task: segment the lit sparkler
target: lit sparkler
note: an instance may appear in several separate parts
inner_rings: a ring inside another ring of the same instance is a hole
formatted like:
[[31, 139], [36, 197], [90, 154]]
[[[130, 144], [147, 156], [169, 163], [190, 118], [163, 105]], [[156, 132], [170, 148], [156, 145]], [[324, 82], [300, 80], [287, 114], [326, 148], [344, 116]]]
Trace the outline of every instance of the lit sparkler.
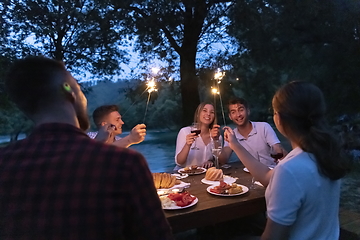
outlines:
[[152, 80], [147, 83], [147, 89], [146, 89], [148, 92], [148, 96], [146, 106], [143, 122], [144, 124], [145, 122], [146, 115], [147, 113], [148, 105], [150, 100], [151, 94], [152, 92], [157, 91], [156, 84], [153, 78]]
[[[215, 71], [214, 78], [216, 87], [212, 87], [211, 91], [214, 95], [214, 100], [215, 100], [216, 93], [217, 95], [218, 93], [220, 102], [222, 113], [223, 120], [224, 122], [225, 127], [226, 125], [224, 110], [221, 96], [219, 84], [220, 84], [222, 79], [225, 75], [225, 73], [220, 71], [220, 69], [218, 69], [216, 73]], [[216, 104], [216, 100], [215, 103], [213, 104]]]

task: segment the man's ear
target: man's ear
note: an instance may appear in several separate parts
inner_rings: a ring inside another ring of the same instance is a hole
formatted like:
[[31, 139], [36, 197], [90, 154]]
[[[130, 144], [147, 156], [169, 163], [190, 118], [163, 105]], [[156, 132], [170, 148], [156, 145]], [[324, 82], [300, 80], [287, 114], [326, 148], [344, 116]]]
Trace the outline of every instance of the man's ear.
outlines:
[[104, 121], [102, 123], [101, 121], [101, 126], [103, 126], [108, 123]]
[[231, 121], [232, 119], [230, 113], [229, 112], [228, 116]]
[[65, 93], [66, 98], [70, 100], [72, 103], [75, 102], [75, 95], [71, 87], [68, 83], [64, 82], [66, 83], [63, 83], [62, 88], [64, 95]]
[[250, 115], [251, 112], [250, 109], [247, 109], [247, 115]]

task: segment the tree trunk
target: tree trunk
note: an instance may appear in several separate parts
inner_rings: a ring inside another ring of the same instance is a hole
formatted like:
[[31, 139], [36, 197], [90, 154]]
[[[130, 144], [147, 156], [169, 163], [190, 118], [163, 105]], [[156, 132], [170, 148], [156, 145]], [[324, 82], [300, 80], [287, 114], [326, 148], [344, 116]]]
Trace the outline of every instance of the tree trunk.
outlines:
[[194, 116], [195, 111], [198, 105], [200, 100], [199, 101], [198, 80], [196, 74], [195, 65], [196, 51], [186, 51], [180, 59], [180, 73], [181, 81], [180, 85], [181, 91], [182, 101], [183, 125], [189, 125], [193, 122]]
[[202, 30], [205, 18], [208, 12], [208, 7], [206, 1], [199, 1], [194, 5], [190, 4], [193, 2], [187, 2], [184, 23], [184, 36], [181, 48], [179, 49], [180, 61], [180, 70], [182, 103], [183, 121], [183, 125], [190, 125], [193, 121], [195, 111], [200, 101], [199, 95], [198, 84], [198, 79], [196, 75], [196, 61], [197, 47], [198, 43]]

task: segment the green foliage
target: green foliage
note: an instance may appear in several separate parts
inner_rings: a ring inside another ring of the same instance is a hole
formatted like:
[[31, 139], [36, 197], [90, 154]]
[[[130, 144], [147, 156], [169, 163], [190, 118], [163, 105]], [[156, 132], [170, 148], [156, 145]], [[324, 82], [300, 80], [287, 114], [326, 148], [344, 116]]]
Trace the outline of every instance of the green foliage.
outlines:
[[11, 141], [15, 141], [20, 133], [24, 133], [28, 134], [31, 130], [33, 126], [33, 124], [31, 120], [30, 120], [19, 110], [11, 103], [12, 107], [7, 109], [3, 109], [0, 113], [0, 134], [3, 135], [10, 135], [10, 137]]
[[[13, 1], [6, 13], [8, 14], [7, 19], [11, 19], [11, 27], [15, 37], [20, 41], [22, 41], [29, 37], [33, 37], [35, 47], [44, 55], [60, 60], [64, 60], [68, 68], [73, 72], [81, 73], [84, 69], [98, 76], [105, 74], [119, 73], [119, 62], [124, 60], [124, 51], [117, 46], [125, 43], [121, 43], [121, 29], [113, 19], [112, 12], [102, 8], [92, 0], [70, 0], [64, 1], [25, 0], [21, 1]], [[12, 47], [21, 47], [17, 45]]]
[[358, 1], [343, 1], [339, 0], [327, 2], [319, 1], [296, 1], [274, 0], [268, 1], [257, 0], [253, 1], [238, 1], [230, 14], [232, 22], [229, 28], [229, 33], [236, 38], [239, 43], [239, 54], [232, 59], [233, 65], [233, 75], [240, 79], [238, 87], [242, 89], [245, 96], [257, 108], [262, 111], [261, 106], [269, 106], [272, 95], [279, 86], [291, 80], [304, 80], [314, 82], [324, 91], [329, 106], [330, 114], [336, 116], [349, 112], [359, 112], [360, 106], [351, 103], [359, 101], [360, 81], [359, 77], [360, 71], [360, 45], [359, 38], [360, 6]]
[[154, 53], [160, 56], [161, 60], [167, 60], [170, 66], [179, 57], [180, 61], [181, 95], [184, 124], [192, 122], [193, 114], [199, 102], [198, 79], [196, 75], [196, 57], [199, 49], [208, 50], [210, 43], [222, 37], [220, 32], [223, 22], [221, 21], [230, 6], [226, 1], [201, 0], [199, 1], [177, 1], [167, 0], [155, 1], [143, 0], [125, 1], [109, 0], [105, 1], [101, 0], [103, 4], [117, 10], [119, 18], [123, 19], [123, 27], [127, 30], [129, 34], [136, 36], [136, 49], [140, 51], [145, 62], [149, 60], [149, 53]]
[[[271, 98], [278, 87], [289, 81], [298, 79], [314, 82], [324, 91], [329, 107], [331, 117], [359, 112], [360, 105], [355, 103], [360, 100], [360, 33], [360, 8], [359, 1], [346, 1], [340, 0], [328, 1], [310, 0], [300, 1], [272, 0], [266, 1], [258, 0], [222, 1], [218, 0], [182, 1], [163, 0], [159, 1], [141, 0], [97, 0], [35, 1], [26, 0], [22, 1], [1, 1], [0, 6], [0, 97], [2, 130], [10, 123], [18, 120], [8, 112], [13, 108], [4, 91], [3, 74], [13, 60], [28, 54], [41, 53], [59, 59], [64, 59], [71, 71], [75, 72], [81, 68], [102, 75], [117, 72], [119, 62], [126, 61], [120, 46], [128, 44], [120, 38], [127, 33], [130, 40], [134, 39], [143, 59], [142, 64], [146, 64], [156, 56], [169, 62], [168, 75], [157, 79], [159, 91], [151, 94], [145, 121], [149, 128], [172, 128], [185, 125], [192, 121], [194, 110], [200, 101], [211, 100], [216, 102], [218, 118], [221, 116], [219, 96], [212, 95], [209, 91], [214, 84], [213, 75], [214, 67], [228, 66], [220, 87], [222, 102], [226, 113], [226, 101], [233, 95], [243, 97], [250, 101], [252, 120], [270, 120], [269, 108], [271, 104]], [[118, 82], [104, 81], [85, 90], [89, 101], [89, 117], [96, 107], [105, 104], [118, 104], [125, 121], [125, 126], [128, 130], [144, 119], [147, 97], [145, 81], [139, 80], [147, 78], [146, 74], [130, 81]], [[210, 53], [210, 46], [213, 41], [223, 41], [224, 36], [226, 41], [233, 41], [233, 46], [238, 48], [237, 54], [229, 58], [227, 51], [219, 55]], [[179, 67], [181, 81], [169, 82], [170, 72], [176, 72]], [[197, 58], [201, 52], [209, 53], [207, 60]], [[24, 40], [30, 36], [35, 40], [34, 44], [25, 44]], [[228, 26], [227, 30], [230, 37], [224, 33], [224, 26]], [[17, 127], [10, 128], [15, 132]]]

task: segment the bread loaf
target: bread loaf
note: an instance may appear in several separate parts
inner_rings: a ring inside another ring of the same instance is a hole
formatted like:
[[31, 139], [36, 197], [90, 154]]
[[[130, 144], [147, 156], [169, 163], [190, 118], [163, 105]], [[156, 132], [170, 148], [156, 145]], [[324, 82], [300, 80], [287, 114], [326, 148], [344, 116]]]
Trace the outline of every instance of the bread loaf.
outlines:
[[154, 184], [157, 189], [164, 188], [169, 188], [173, 187], [176, 183], [177, 180], [176, 177], [171, 175], [172, 174], [166, 173], [152, 173], [153, 177]]
[[212, 167], [208, 169], [205, 176], [205, 179], [211, 181], [219, 181], [223, 180], [223, 173], [222, 169], [217, 169], [214, 167]]

